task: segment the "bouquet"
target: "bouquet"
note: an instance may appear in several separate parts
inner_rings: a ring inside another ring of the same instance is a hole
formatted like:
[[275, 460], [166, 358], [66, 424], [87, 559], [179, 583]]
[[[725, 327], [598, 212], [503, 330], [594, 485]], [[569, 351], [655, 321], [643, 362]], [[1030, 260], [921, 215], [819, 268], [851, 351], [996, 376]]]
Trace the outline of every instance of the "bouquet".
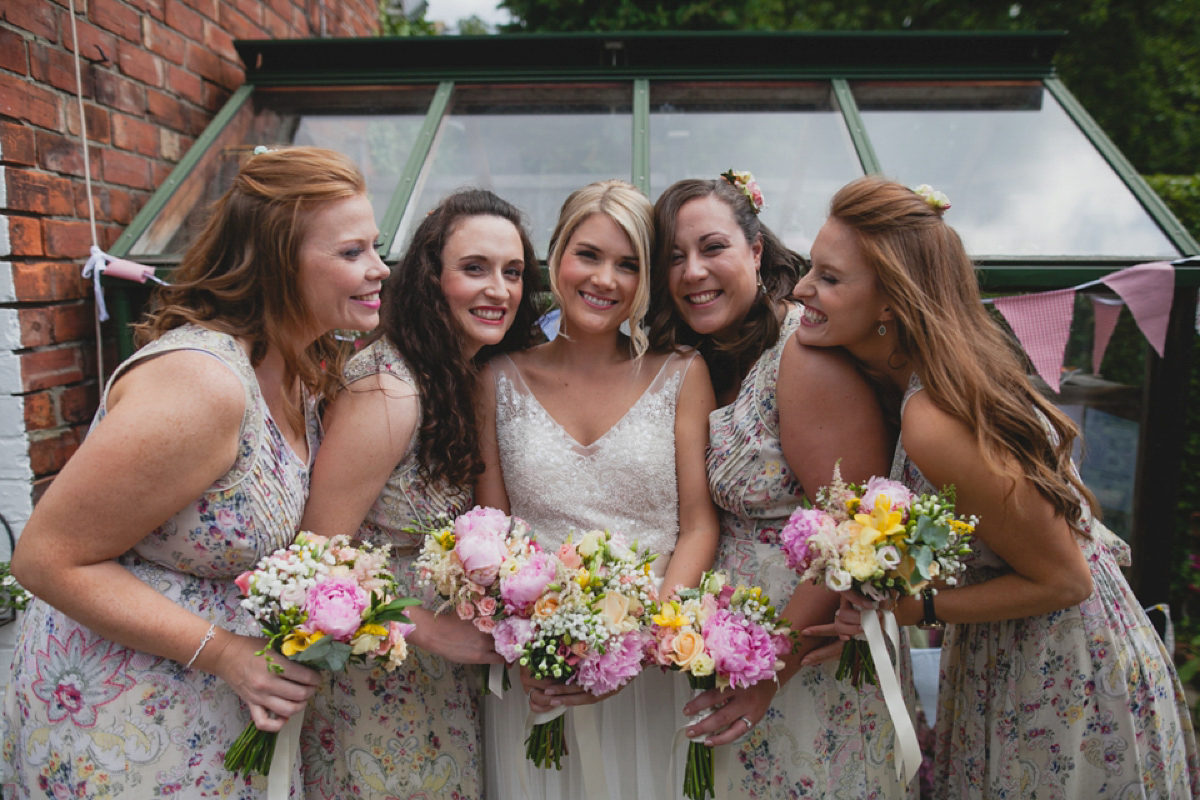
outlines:
[[[711, 688], [748, 687], [762, 680], [773, 679], [784, 664], [780, 658], [793, 650], [793, 635], [785, 620], [780, 619], [759, 587], [731, 586], [723, 572], [706, 572], [697, 588], [680, 590], [675, 598], [663, 603], [659, 612], [653, 616], [651, 660], [662, 667], [685, 672], [692, 688], [698, 692]], [[684, 795], [692, 800], [715, 796], [712, 749], [694, 740], [689, 744], [684, 782]]]
[[[957, 574], [964, 569], [961, 558], [969, 553], [969, 542], [978, 519], [955, 516], [953, 486], [938, 493], [915, 495], [901, 483], [874, 476], [862, 487], [843, 482], [836, 466], [832, 484], [818, 492], [818, 508], [795, 510], [780, 535], [789, 566], [801, 573], [801, 580], [822, 583], [836, 592], [854, 589], [877, 601], [918, 593], [935, 578], [954, 586]], [[876, 668], [866, 642], [855, 638], [844, 648], [836, 678], [850, 677], [854, 687], [877, 682]]]
[[[494, 630], [497, 650], [509, 661], [518, 661], [536, 679], [550, 678], [579, 685], [596, 696], [617, 690], [641, 671], [649, 638], [644, 629], [656, 601], [655, 577], [649, 567], [655, 556], [627, 546], [620, 535], [604, 531], [589, 531], [575, 543], [570, 536], [554, 555], [532, 548], [502, 568], [500, 593], [507, 616]], [[534, 724], [526, 744], [526, 757], [539, 766], [561, 768], [561, 756], [566, 752], [564, 720], [559, 712], [554, 718]]]
[[[413, 628], [402, 610], [419, 602], [413, 598], [396, 599], [397, 582], [387, 567], [390, 548], [367, 545], [352, 546], [348, 536], [324, 537], [301, 531], [293, 544], [261, 560], [255, 569], [239, 576], [235, 581], [245, 598], [240, 603], [258, 621], [269, 642], [259, 654], [278, 652], [287, 658], [318, 669], [343, 670], [351, 659], [361, 664], [372, 660], [391, 671], [407, 658], [407, 637]], [[223, 764], [234, 773], [269, 773], [278, 733], [261, 731], [251, 722], [230, 748]], [[271, 669], [280, 673], [282, 668], [272, 663]]]

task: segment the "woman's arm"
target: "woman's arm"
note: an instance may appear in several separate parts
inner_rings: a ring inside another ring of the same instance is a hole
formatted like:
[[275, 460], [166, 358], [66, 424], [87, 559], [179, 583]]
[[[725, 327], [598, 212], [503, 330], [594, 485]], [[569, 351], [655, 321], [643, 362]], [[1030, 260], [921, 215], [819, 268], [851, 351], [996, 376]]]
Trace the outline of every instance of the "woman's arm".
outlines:
[[489, 365], [483, 369], [479, 379], [478, 395], [480, 430], [480, 447], [485, 469], [476, 479], [475, 490], [476, 502], [482, 506], [495, 508], [510, 514], [510, 505], [504, 483], [499, 451], [496, 427], [496, 383], [494, 369]]
[[[181, 607], [134, 576], [114, 560], [202, 494], [235, 463], [246, 392], [235, 374], [211, 356], [182, 350], [144, 361], [118, 380], [108, 398], [108, 411], [48, 489], [25, 527], [13, 557], [13, 574], [31, 591], [84, 626], [116, 643], [187, 664], [205, 637], [210, 622]], [[277, 731], [288, 716], [300, 712], [319, 679], [318, 672], [279, 658], [284, 674], [272, 675], [265, 659], [254, 655], [262, 641], [216, 628], [213, 639], [197, 655], [193, 666], [224, 678], [248, 704], [258, 727]], [[280, 718], [268, 719], [268, 710]]]
[[679, 498], [679, 536], [664, 578], [661, 595], [666, 598], [680, 586], [693, 587], [698, 585], [701, 575], [711, 567], [715, 557], [719, 533], [718, 516], [709, 491], [705, 460], [709, 434], [709, 415], [715, 408], [715, 398], [705, 362], [697, 355], [688, 367], [678, 396], [675, 425], [676, 475]]

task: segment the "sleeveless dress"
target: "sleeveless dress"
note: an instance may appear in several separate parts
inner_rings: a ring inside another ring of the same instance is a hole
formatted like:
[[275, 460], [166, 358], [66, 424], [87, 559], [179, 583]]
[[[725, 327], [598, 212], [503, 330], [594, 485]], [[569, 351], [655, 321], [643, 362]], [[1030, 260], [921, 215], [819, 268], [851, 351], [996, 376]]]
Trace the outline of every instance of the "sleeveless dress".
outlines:
[[[310, 703], [300, 747], [308, 800], [398, 800], [456, 800], [481, 796], [479, 696], [480, 674], [475, 667], [456, 664], [416, 647], [410, 647], [407, 660], [394, 672], [358, 665], [328, 676]], [[468, 510], [471, 493], [429, 484], [418, 473], [417, 432], [358, 531], [360, 539], [393, 544], [393, 567], [404, 596], [422, 597], [424, 608], [438, 607], [432, 587], [419, 587], [413, 564], [424, 537], [402, 531], [407, 525], [424, 526], [442, 513], [454, 516]], [[399, 352], [390, 341], [381, 338], [362, 350], [346, 365], [346, 384], [380, 373], [388, 373], [415, 387], [415, 381]], [[415, 431], [420, 431], [422, 408]]]
[[[508, 355], [491, 361], [496, 378], [496, 430], [504, 479], [512, 513], [528, 522], [543, 549], [556, 550], [572, 530], [609, 529], [660, 555], [652, 565], [660, 577], [664, 574], [678, 535], [678, 493], [676, 481], [675, 410], [682, 381], [696, 353], [670, 354], [648, 388], [621, 420], [589, 447], [580, 446], [543, 408]], [[681, 709], [691, 695], [684, 677], [649, 668], [615, 695], [587, 708], [597, 719], [603, 752], [592, 757], [602, 758], [610, 797], [632, 800], [674, 797], [682, 783], [682, 759], [677, 780], [668, 775], [675, 730], [686, 722]], [[567, 711], [568, 751], [561, 771], [539, 769], [525, 759], [527, 700], [513, 671], [513, 688], [501, 699], [489, 696], [486, 703], [488, 797], [492, 800], [582, 800], [586, 797], [581, 776], [582, 768], [572, 718], [576, 711]], [[526, 771], [529, 793], [522, 788], [521, 771]]]
[[[738, 744], [733, 756], [731, 798], [790, 798], [810, 797], [853, 800], [916, 797], [917, 780], [904, 787], [896, 778], [894, 759], [894, 728], [881, 693], [869, 684], [859, 689], [835, 678], [837, 662], [802, 668], [779, 690], [764, 719]], [[780, 363], [786, 343], [800, 324], [800, 310], [790, 305], [777, 343], [762, 354], [747, 374], [733, 403], [715, 410], [710, 416], [710, 440], [707, 462], [710, 490], [720, 512], [721, 534], [715, 566], [728, 571], [736, 582], [761, 586], [780, 610], [787, 603], [800, 579], [787, 565], [778, 537], [790, 514], [802, 501], [804, 490], [785, 460], [781, 441], [776, 390]], [[898, 671], [909, 709], [914, 708], [914, 692], [907, 642], [902, 632]]]
[[[249, 710], [230, 686], [213, 675], [152, 654], [124, 647], [96, 634], [39, 599], [24, 614], [2, 721], [3, 761], [0, 766], [5, 797], [151, 798], [164, 796], [266, 798], [266, 778], [237, 778], [222, 767], [227, 749], [250, 721]], [[246, 353], [232, 336], [194, 325], [183, 325], [147, 345], [119, 367], [108, 382], [94, 425], [105, 417], [107, 397], [115, 381], [133, 365], [155, 355], [181, 350], [198, 350], [218, 359], [239, 377], [245, 389], [246, 404], [234, 466], [199, 497], [117, 559], [127, 570], [180, 606], [237, 634], [260, 635], [258, 625], [242, 608], [234, 578], [268, 554], [290, 543], [296, 534], [307, 495], [309, 465], [296, 456], [271, 417]], [[316, 416], [310, 403], [305, 414], [310, 454], [316, 451]], [[297, 765], [291, 796], [300, 797]]]
[[[1118, 567], [1123, 556], [1127, 565], [1128, 546], [1095, 519], [1085, 504], [1084, 519], [1092, 538], [1076, 537], [1090, 567], [1094, 591], [1084, 603], [1055, 612], [1013, 620], [966, 624], [947, 624], [942, 649], [933, 782], [934, 797], [949, 800], [1008, 797], [1067, 798], [1189, 798], [1200, 794], [1200, 770], [1190, 713], [1170, 656]], [[961, 584], [980, 583], [1013, 570], [980, 539], [974, 538]], [[935, 490], [898, 443], [892, 478], [921, 493]], [[903, 402], [923, 387], [914, 375]]]

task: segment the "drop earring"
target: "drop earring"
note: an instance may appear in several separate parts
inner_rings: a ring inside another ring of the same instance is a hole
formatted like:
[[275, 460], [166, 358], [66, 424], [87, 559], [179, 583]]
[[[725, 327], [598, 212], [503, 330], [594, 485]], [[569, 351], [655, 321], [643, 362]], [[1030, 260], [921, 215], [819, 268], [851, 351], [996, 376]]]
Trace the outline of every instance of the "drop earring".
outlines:
[[877, 330], [879, 336], [883, 336], [886, 335], [887, 329], [885, 323], [880, 323], [879, 327]]

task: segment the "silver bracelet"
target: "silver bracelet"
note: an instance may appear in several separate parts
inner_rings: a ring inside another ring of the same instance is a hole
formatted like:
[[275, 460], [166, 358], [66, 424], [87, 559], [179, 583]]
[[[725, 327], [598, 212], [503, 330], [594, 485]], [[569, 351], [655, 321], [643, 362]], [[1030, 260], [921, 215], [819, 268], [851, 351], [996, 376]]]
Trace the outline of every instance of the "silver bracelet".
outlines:
[[216, 628], [216, 623], [211, 623], [204, 637], [192, 657], [185, 665], [185, 669], [190, 669], [202, 651], [215, 634]]

